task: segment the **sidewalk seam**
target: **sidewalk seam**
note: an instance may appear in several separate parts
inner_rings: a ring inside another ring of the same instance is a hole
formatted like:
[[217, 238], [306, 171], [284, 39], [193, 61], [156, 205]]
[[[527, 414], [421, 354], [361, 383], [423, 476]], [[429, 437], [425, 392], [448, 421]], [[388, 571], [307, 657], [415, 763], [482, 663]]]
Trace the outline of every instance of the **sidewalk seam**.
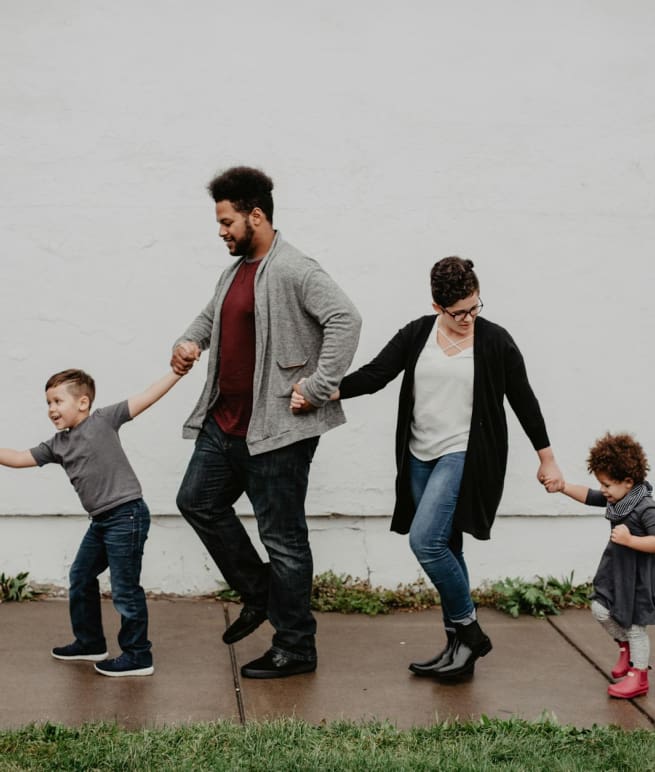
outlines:
[[[604, 670], [573, 641], [564, 631], [557, 627], [549, 617], [546, 617], [546, 620], [553, 629], [576, 651], [603, 676], [608, 683], [613, 683], [607, 675]], [[647, 711], [643, 708], [633, 699], [625, 700], [632, 704], [635, 709], [648, 719], [651, 724], [655, 726], [655, 718]]]
[[[241, 691], [239, 673], [234, 647], [231, 643], [228, 647], [232, 671], [233, 682], [240, 724], [245, 725], [246, 719], [245, 710]], [[228, 605], [224, 603], [223, 607], [226, 630], [230, 623], [230, 619]]]

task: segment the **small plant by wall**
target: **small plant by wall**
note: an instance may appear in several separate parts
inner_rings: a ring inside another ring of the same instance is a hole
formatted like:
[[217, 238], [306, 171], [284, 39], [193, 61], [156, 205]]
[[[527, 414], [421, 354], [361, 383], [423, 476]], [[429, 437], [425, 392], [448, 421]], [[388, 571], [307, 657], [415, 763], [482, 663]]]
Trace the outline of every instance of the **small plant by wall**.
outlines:
[[0, 575], [0, 602], [17, 602], [31, 600], [34, 596], [34, 591], [30, 585], [28, 579], [28, 572], [21, 572], [14, 577], [6, 576], [3, 571]]
[[[372, 616], [389, 613], [394, 610], [416, 611], [439, 606], [439, 594], [421, 578], [412, 584], [400, 585], [394, 590], [372, 586], [369, 580], [353, 577], [328, 571], [314, 577], [311, 602], [313, 611], [352, 613], [363, 613]], [[498, 609], [515, 617], [524, 614], [540, 617], [559, 614], [565, 608], [585, 608], [590, 604], [591, 583], [573, 584], [573, 571], [569, 576], [559, 580], [551, 576], [530, 581], [519, 578], [506, 578], [472, 591], [474, 601], [479, 605]], [[217, 593], [218, 599], [239, 602], [239, 595], [228, 588]]]
[[519, 578], [506, 578], [483, 587], [472, 594], [479, 605], [492, 607], [508, 613], [515, 618], [522, 614], [529, 614], [536, 617], [544, 617], [548, 615], [558, 615], [564, 608], [581, 608], [589, 606], [592, 587], [591, 583], [573, 585], [573, 571], [569, 576], [559, 580], [553, 577], [537, 577], [533, 583]]

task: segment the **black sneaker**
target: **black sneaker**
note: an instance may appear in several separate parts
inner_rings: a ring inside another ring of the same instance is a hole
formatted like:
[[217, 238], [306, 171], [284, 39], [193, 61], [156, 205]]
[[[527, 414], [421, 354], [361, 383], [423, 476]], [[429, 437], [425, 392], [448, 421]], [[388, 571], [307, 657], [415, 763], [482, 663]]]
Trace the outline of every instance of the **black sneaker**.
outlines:
[[52, 649], [51, 653], [54, 658], [67, 661], [90, 661], [97, 662], [107, 659], [108, 653], [103, 646], [89, 649], [83, 647], [77, 640], [71, 644], [61, 647], [56, 647]]
[[224, 632], [222, 638], [223, 642], [227, 644], [232, 644], [240, 640], [254, 632], [267, 618], [267, 614], [266, 610], [252, 607], [244, 606], [239, 616]]
[[241, 675], [248, 678], [254, 678], [265, 679], [286, 677], [315, 671], [317, 666], [317, 660], [301, 660], [293, 659], [277, 651], [271, 649], [261, 657], [248, 663], [241, 668]]
[[154, 674], [154, 667], [150, 659], [151, 665], [138, 664], [127, 654], [123, 653], [119, 656], [105, 661], [95, 665], [95, 670], [102, 675], [113, 677], [134, 676], [148, 676]]

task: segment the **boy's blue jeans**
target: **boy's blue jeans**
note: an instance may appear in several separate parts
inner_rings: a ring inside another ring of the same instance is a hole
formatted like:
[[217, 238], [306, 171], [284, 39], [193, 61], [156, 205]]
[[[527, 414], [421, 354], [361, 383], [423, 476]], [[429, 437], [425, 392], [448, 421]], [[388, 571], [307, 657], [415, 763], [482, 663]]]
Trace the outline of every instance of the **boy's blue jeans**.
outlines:
[[468, 573], [463, 554], [461, 533], [453, 533], [453, 518], [460, 488], [466, 453], [462, 451], [448, 454], [431, 461], [421, 461], [410, 454], [410, 479], [416, 510], [410, 530], [410, 546], [424, 570], [439, 592], [445, 625], [450, 628], [456, 622], [468, 621], [474, 618], [475, 609], [471, 598]]
[[144, 590], [140, 585], [143, 550], [150, 524], [149, 510], [142, 498], [118, 506], [94, 518], [83, 538], [70, 571], [69, 608], [74, 635], [81, 645], [92, 650], [106, 646], [102, 625], [99, 585], [97, 578], [105, 569], [109, 568], [113, 604], [121, 616], [121, 624], [118, 640], [120, 648], [133, 659], [135, 665], [143, 667], [152, 665], [151, 644], [147, 635], [148, 615]]
[[[206, 420], [198, 438], [177, 498], [177, 506], [198, 535], [230, 587], [239, 592], [245, 605], [265, 610], [274, 629], [273, 648], [295, 659], [312, 660], [316, 659], [315, 639], [316, 623], [310, 609], [313, 567], [304, 507], [310, 466], [318, 441], [317, 436], [265, 453], [250, 456], [245, 439], [225, 434], [210, 415]], [[245, 492], [252, 504], [261, 540], [268, 554], [270, 565], [263, 562], [232, 505]]]

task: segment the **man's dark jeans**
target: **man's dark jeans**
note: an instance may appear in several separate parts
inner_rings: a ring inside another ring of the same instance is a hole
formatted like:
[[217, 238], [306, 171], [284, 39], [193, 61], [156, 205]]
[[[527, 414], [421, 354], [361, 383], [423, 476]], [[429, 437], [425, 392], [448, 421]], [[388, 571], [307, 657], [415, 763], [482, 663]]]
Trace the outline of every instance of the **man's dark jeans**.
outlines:
[[[274, 630], [273, 647], [296, 659], [311, 660], [316, 658], [315, 639], [316, 623], [310, 609], [313, 566], [304, 507], [310, 465], [318, 442], [317, 436], [266, 453], [250, 455], [244, 438], [225, 435], [212, 417], [208, 417], [199, 435], [177, 498], [178, 508], [197, 533], [230, 587], [239, 592], [245, 605], [266, 610]], [[232, 506], [244, 491], [252, 504], [261, 540], [268, 553], [270, 566], [262, 561]]]
[[144, 590], [140, 585], [143, 550], [150, 524], [149, 510], [142, 498], [118, 506], [94, 518], [83, 539], [70, 571], [69, 607], [73, 632], [80, 644], [91, 650], [106, 645], [102, 624], [98, 576], [109, 567], [113, 604], [121, 616], [121, 625], [118, 640], [121, 649], [133, 658], [135, 665], [146, 667], [152, 665], [151, 644], [147, 635], [148, 615]]

